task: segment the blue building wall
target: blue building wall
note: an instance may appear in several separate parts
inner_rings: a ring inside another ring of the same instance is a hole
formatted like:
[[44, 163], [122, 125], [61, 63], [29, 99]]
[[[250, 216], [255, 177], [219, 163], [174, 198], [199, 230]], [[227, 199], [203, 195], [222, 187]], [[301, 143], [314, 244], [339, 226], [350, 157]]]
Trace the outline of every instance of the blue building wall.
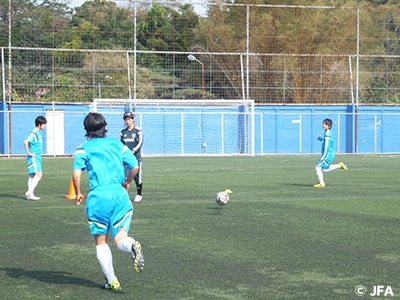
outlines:
[[[332, 130], [334, 134], [336, 153], [400, 153], [400, 146], [396, 142], [396, 137], [400, 135], [400, 129], [398, 125], [400, 117], [400, 106], [358, 106], [358, 114], [355, 114], [356, 107], [343, 105], [334, 106], [298, 105], [256, 105], [255, 110], [255, 154], [304, 154], [319, 153], [322, 145], [315, 137], [323, 133], [322, 122], [324, 118], [331, 118], [334, 124]], [[243, 116], [227, 117], [223, 120], [220, 114], [204, 114], [201, 120], [197, 120], [200, 114], [185, 114], [183, 123], [192, 125], [185, 125], [184, 132], [185, 136], [181, 136], [182, 116], [178, 114], [171, 116], [157, 114], [160, 108], [149, 110], [136, 118], [145, 133], [144, 155], [168, 154], [172, 155], [179, 154], [185, 149], [185, 154], [221, 154], [221, 145], [212, 141], [224, 141], [224, 154], [235, 153], [246, 153], [245, 133], [241, 129], [246, 121]], [[90, 110], [90, 106], [86, 104], [57, 104], [54, 108], [51, 104], [34, 103], [30, 104], [12, 103], [11, 119], [8, 118], [8, 105], [4, 102], [0, 102], [0, 154], [8, 154], [8, 127], [11, 122], [11, 133], [12, 155], [25, 155], [23, 141], [34, 127], [34, 121], [36, 117], [54, 109], [63, 111], [65, 116], [64, 121], [64, 154], [73, 154], [77, 146], [85, 140], [82, 121], [84, 117]], [[117, 129], [109, 132], [109, 136], [119, 139], [119, 131], [124, 125], [121, 113], [117, 114], [106, 120]], [[234, 147], [227, 141], [235, 141]], [[44, 139], [44, 149], [48, 148]], [[207, 144], [207, 150], [202, 146]], [[151, 140], [150, 136], [157, 137]], [[223, 137], [221, 133], [223, 127]]]
[[[11, 124], [11, 133], [12, 155], [20, 155], [26, 153], [23, 145], [23, 141], [30, 133], [35, 126], [35, 118], [40, 115], [46, 116], [46, 111], [50, 111], [54, 109], [52, 104], [27, 104], [13, 103], [10, 121], [7, 117], [8, 105], [1, 101], [2, 104], [0, 112], [0, 122], [3, 125], [0, 130], [0, 154], [8, 154], [8, 133], [9, 121]], [[85, 134], [82, 123], [84, 116], [90, 111], [88, 105], [76, 104], [60, 104], [56, 106], [56, 110], [61, 110], [65, 112], [64, 127], [64, 138], [65, 154], [73, 154], [77, 146], [85, 140], [84, 134]], [[47, 141], [44, 137], [43, 141], [44, 154], [46, 155]], [[46, 128], [44, 131], [44, 136], [46, 135]]]

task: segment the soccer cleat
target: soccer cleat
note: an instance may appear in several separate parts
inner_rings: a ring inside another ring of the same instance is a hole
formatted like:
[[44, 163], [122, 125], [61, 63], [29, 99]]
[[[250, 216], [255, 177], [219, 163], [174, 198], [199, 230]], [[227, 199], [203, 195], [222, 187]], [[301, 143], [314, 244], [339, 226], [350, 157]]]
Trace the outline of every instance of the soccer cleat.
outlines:
[[325, 187], [325, 184], [323, 183], [317, 183], [319, 184], [315, 184], [314, 187], [318, 188]]
[[136, 195], [134, 199], [134, 202], [140, 202], [142, 200], [142, 196], [140, 195]]
[[346, 172], [348, 170], [347, 166], [342, 162], [339, 163], [339, 164], [342, 170], [343, 168]]
[[110, 283], [109, 284], [106, 278], [106, 281], [103, 286], [105, 289], [110, 290], [108, 289], [113, 290], [120, 290], [121, 288], [119, 281], [116, 279], [114, 280]]
[[36, 201], [40, 199], [40, 197], [37, 197], [33, 194], [29, 194], [27, 191], [25, 194], [27, 200], [31, 200]]
[[133, 252], [132, 256], [134, 268], [135, 268], [136, 272], [140, 272], [143, 270], [144, 266], [144, 258], [141, 249], [141, 244], [137, 241], [135, 241], [132, 246], [132, 250]]

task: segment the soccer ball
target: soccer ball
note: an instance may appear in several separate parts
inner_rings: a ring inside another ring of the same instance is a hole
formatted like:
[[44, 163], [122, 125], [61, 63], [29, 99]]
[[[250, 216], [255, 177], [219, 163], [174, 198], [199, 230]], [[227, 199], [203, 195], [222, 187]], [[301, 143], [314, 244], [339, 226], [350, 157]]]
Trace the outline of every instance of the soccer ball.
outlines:
[[229, 194], [224, 191], [221, 191], [220, 193], [219, 191], [215, 197], [215, 201], [220, 205], [226, 205], [228, 203], [229, 199]]

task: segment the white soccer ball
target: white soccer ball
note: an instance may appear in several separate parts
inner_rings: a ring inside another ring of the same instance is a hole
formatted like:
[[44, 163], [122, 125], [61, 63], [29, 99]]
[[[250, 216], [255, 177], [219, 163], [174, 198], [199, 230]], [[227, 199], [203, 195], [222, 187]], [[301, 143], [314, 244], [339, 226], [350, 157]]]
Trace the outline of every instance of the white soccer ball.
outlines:
[[229, 194], [223, 191], [220, 192], [219, 191], [215, 197], [215, 201], [220, 205], [226, 205], [228, 203], [229, 199]]

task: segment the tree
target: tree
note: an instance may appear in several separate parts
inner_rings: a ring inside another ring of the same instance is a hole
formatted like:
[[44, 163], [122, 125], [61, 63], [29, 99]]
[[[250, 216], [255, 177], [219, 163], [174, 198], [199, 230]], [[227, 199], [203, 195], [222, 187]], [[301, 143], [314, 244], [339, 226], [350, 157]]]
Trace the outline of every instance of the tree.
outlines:
[[73, 39], [77, 45], [85, 49], [114, 49], [120, 46], [127, 49], [132, 49], [134, 42], [134, 33], [133, 13], [131, 10], [117, 6], [115, 2], [103, 0], [86, 1], [82, 6], [76, 9], [76, 13], [73, 15], [70, 26], [74, 33]]
[[[350, 98], [350, 81], [348, 69], [348, 56], [357, 54], [357, 11], [354, 7], [366, 5], [366, 2], [356, 1], [322, 0], [288, 1], [236, 0], [236, 4], [250, 4], [309, 5], [315, 7], [250, 7], [249, 29], [250, 37], [249, 61], [250, 83], [251, 88], [249, 98], [254, 99], [258, 102], [281, 102], [283, 98], [286, 103], [334, 103], [346, 101]], [[196, 43], [193, 48], [208, 52], [247, 52], [247, 36], [246, 32], [247, 8], [242, 6], [215, 6], [210, 7], [208, 18], [201, 20], [196, 31]], [[361, 12], [362, 26], [360, 35], [365, 38], [361, 41], [360, 50], [365, 54], [387, 54], [387, 49], [381, 41], [386, 37], [388, 41], [396, 40], [394, 35], [382, 26], [375, 26], [383, 22], [377, 11], [363, 8]], [[233, 56], [221, 56], [211, 61], [214, 70], [218, 68], [222, 71], [211, 79], [217, 85], [231, 85], [232, 89], [227, 92], [236, 91], [240, 97], [241, 92], [235, 79], [239, 77], [240, 67], [238, 59]], [[349, 9], [338, 9], [334, 6], [353, 6]], [[394, 29], [390, 22], [386, 22], [390, 28]], [[332, 8], [325, 7], [332, 4]], [[327, 57], [321, 58], [325, 53]]]

